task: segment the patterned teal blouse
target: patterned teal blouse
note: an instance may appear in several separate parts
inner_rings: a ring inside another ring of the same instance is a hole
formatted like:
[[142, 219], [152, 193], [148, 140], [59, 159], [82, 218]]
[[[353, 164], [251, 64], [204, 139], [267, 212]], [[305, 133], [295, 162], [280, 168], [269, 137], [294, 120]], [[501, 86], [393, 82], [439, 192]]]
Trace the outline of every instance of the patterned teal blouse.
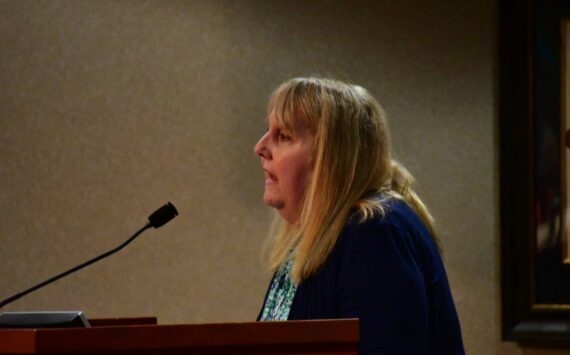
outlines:
[[289, 313], [297, 287], [291, 280], [290, 274], [293, 263], [290, 259], [276, 273], [269, 290], [263, 309], [260, 319], [262, 321], [283, 320], [287, 320]]

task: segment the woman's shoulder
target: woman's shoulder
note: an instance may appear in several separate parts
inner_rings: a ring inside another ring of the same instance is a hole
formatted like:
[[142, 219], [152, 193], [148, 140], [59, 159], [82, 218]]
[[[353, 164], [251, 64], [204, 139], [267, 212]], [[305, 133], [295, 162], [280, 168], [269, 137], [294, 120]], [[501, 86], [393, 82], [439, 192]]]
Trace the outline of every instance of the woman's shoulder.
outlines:
[[377, 229], [389, 229], [405, 233], [411, 232], [429, 235], [429, 231], [414, 210], [403, 200], [395, 198], [390, 198], [381, 200], [382, 212], [378, 211], [362, 221], [362, 214], [358, 211], [354, 211], [346, 224], [345, 229], [352, 230]]
[[415, 211], [404, 201], [393, 198], [382, 202], [383, 213], [376, 213], [363, 221], [357, 211], [353, 214], [341, 232], [338, 247], [343, 250], [352, 249], [364, 249], [370, 252], [381, 253], [391, 252], [412, 254], [423, 260], [427, 253], [432, 258], [439, 254], [437, 246], [429, 231]]

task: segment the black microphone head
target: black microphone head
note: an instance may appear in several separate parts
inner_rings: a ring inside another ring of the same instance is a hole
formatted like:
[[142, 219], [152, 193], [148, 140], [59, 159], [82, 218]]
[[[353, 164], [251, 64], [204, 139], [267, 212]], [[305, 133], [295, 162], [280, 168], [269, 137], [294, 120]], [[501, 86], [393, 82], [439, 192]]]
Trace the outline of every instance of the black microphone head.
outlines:
[[177, 216], [178, 212], [175, 207], [172, 203], [168, 202], [168, 203], [164, 205], [157, 210], [148, 217], [151, 227], [158, 228], [165, 224]]

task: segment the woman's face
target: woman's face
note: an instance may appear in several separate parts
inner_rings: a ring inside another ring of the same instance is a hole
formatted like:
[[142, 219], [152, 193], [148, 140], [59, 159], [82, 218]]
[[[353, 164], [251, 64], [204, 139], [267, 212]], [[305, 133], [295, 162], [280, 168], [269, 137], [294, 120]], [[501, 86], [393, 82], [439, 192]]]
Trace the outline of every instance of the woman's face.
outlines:
[[295, 134], [278, 124], [272, 112], [268, 118], [268, 129], [255, 146], [254, 151], [256, 155], [260, 156], [262, 166], [265, 176], [265, 191], [263, 196], [265, 204], [275, 208], [285, 220], [292, 224], [296, 224], [302, 207], [304, 194], [312, 172], [315, 137], [307, 127], [295, 127]]

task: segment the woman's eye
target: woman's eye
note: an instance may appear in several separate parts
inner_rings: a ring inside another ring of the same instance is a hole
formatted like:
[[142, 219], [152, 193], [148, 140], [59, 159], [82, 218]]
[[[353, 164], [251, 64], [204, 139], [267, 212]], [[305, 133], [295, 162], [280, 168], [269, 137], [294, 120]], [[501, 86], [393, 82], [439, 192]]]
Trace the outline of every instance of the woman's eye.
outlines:
[[282, 141], [290, 141], [291, 139], [291, 138], [288, 134], [282, 133], [281, 132], [278, 136], [279, 140]]

